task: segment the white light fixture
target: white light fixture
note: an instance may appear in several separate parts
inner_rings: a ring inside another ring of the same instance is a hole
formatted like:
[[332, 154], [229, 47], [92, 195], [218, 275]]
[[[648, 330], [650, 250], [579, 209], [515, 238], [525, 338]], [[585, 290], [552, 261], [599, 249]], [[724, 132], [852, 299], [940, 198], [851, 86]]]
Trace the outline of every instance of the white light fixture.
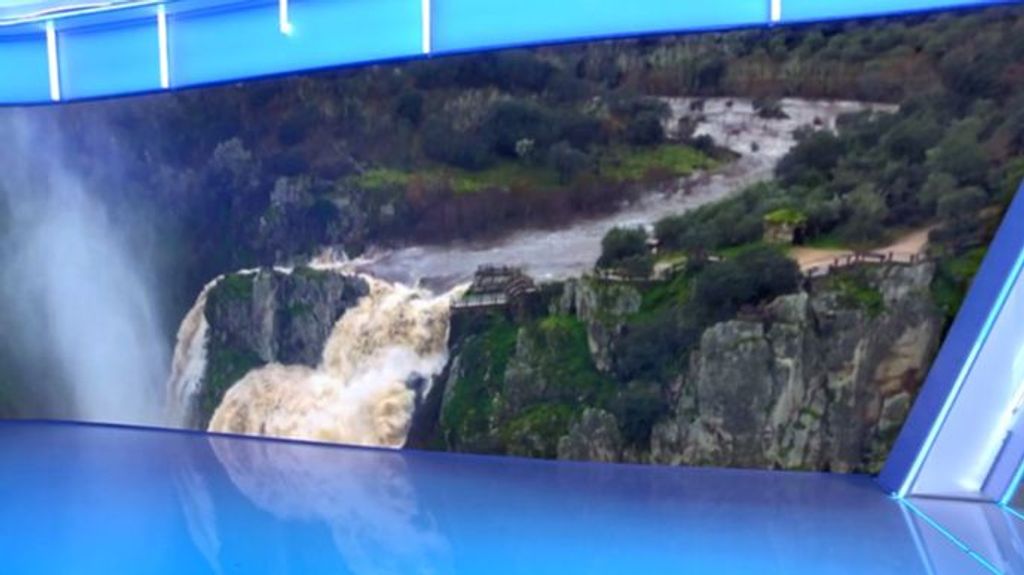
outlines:
[[431, 21], [431, 0], [421, 0], [421, 18], [422, 28], [421, 32], [422, 40], [422, 54], [430, 54], [432, 47], [431, 30], [432, 26]]
[[46, 24], [47, 57], [49, 81], [50, 97], [52, 101], [60, 101], [61, 95], [59, 64], [57, 49], [57, 41], [55, 28], [53, 20], [48, 20]]
[[279, 0], [279, 30], [284, 35], [289, 36], [293, 33], [294, 29], [289, 19], [288, 10], [288, 0]]
[[774, 23], [781, 21], [782, 5], [782, 0], [770, 0], [770, 21]]
[[157, 11], [158, 46], [159, 50], [160, 86], [167, 90], [170, 86], [170, 80], [168, 48], [167, 19], [165, 5], [158, 5]]

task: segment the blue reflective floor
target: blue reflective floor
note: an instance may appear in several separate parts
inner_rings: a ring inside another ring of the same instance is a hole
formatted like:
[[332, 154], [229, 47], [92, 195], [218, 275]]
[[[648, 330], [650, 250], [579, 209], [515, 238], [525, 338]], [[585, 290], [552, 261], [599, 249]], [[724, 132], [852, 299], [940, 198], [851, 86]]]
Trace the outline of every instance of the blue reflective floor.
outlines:
[[906, 506], [886, 496], [870, 478], [857, 476], [563, 463], [431, 453], [367, 450], [160, 431], [84, 425], [0, 422], [0, 571], [4, 573], [351, 573], [368, 574], [459, 573], [816, 574], [970, 574], [991, 572]]

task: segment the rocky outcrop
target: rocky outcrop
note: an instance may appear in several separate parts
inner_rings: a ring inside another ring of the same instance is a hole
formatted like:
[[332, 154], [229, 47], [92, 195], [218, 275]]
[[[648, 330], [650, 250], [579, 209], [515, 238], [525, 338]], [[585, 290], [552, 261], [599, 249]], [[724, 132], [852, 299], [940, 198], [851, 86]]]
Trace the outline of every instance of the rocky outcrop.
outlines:
[[875, 471], [884, 459], [906, 414], [938, 345], [942, 319], [928, 295], [934, 267], [928, 263], [911, 266], [881, 266], [862, 269], [864, 286], [855, 298], [828, 278], [806, 292], [780, 297], [766, 307], [761, 317], [735, 319], [707, 328], [681, 377], [681, 394], [674, 417], [655, 426], [652, 434], [650, 460], [655, 463], [844, 471]]
[[370, 291], [367, 282], [360, 277], [300, 267], [289, 273], [268, 269], [232, 274], [224, 277], [209, 291], [204, 312], [208, 327], [205, 370], [198, 391], [198, 412], [194, 416], [193, 425], [204, 427], [229, 387], [254, 368], [271, 363], [314, 367], [319, 364], [325, 344], [338, 318]]
[[362, 278], [298, 267], [292, 274], [262, 269], [254, 273], [229, 275], [210, 293], [205, 313], [210, 326], [210, 345], [250, 352], [265, 363], [301, 364], [313, 367], [319, 363], [325, 341], [341, 314], [368, 293], [368, 286]]
[[615, 340], [622, 335], [626, 318], [639, 310], [642, 300], [640, 292], [630, 284], [615, 282], [603, 282], [593, 278], [569, 279], [564, 284], [562, 295], [555, 308], [556, 313], [576, 316], [586, 327], [588, 346], [598, 369], [606, 372], [611, 369]]
[[566, 459], [605, 462], [617, 462], [622, 459], [623, 441], [614, 415], [601, 409], [587, 408], [577, 422], [572, 425], [568, 434], [560, 439], [558, 443], [558, 459]]

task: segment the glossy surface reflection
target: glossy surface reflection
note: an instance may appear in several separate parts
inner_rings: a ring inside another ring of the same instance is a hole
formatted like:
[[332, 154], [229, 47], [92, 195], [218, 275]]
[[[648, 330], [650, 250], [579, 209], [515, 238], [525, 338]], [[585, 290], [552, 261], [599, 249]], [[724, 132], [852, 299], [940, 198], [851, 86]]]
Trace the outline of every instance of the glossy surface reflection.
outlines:
[[877, 574], [986, 573], [984, 568], [943, 537], [916, 522], [867, 477], [815, 474], [560, 463], [433, 453], [366, 450], [183, 433], [83, 425], [0, 422], [0, 551], [4, 573], [556, 573]]

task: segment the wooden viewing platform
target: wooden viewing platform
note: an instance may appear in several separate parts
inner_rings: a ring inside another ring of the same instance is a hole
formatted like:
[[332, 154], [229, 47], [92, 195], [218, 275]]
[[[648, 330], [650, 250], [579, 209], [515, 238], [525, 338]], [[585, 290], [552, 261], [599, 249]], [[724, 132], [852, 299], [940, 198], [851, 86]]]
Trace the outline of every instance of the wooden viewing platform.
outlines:
[[851, 254], [839, 257], [827, 264], [809, 267], [801, 271], [806, 278], [814, 278], [823, 277], [842, 269], [864, 264], [878, 264], [891, 263], [911, 265], [927, 260], [926, 255], [922, 253], [909, 253], [887, 252], [883, 253], [875, 252], [864, 252]]
[[520, 268], [509, 266], [482, 266], [474, 273], [474, 280], [464, 296], [452, 304], [453, 310], [485, 309], [491, 308], [496, 309], [519, 306], [539, 291], [532, 278], [523, 272]]

